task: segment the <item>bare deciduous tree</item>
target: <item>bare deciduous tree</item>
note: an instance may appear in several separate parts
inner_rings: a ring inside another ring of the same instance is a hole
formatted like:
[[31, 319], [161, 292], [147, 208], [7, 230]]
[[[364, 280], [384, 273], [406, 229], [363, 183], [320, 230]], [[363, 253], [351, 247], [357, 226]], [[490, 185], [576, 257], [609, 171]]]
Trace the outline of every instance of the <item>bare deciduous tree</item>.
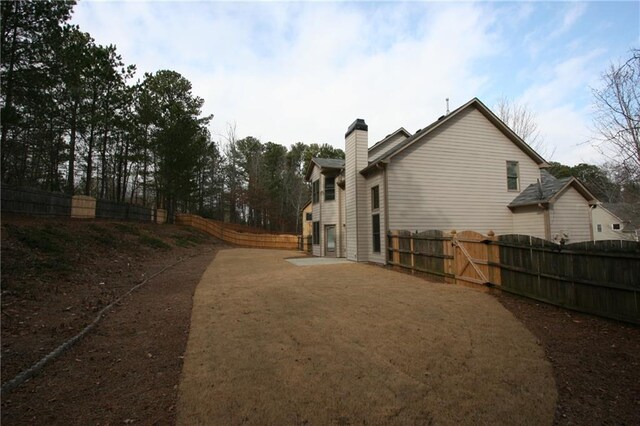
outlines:
[[593, 89], [595, 100], [596, 114], [594, 120], [595, 129], [600, 136], [595, 140], [595, 145], [600, 151], [604, 155], [627, 174], [630, 178], [636, 182], [640, 181], [640, 49], [632, 49], [631, 58], [619, 65], [611, 64], [601, 77], [603, 85], [598, 89]]
[[528, 107], [527, 105], [519, 104], [503, 96], [498, 101], [495, 108], [496, 113], [501, 120], [508, 126], [530, 146], [536, 151], [544, 157], [553, 156], [553, 151], [549, 150], [539, 130], [535, 115]]

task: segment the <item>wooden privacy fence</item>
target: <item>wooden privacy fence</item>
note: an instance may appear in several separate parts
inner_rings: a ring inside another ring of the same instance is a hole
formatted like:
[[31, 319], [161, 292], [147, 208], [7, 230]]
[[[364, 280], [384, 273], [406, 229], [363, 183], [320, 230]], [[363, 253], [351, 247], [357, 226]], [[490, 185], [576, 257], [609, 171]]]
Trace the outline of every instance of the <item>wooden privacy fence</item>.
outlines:
[[506, 291], [572, 309], [640, 324], [640, 243], [620, 240], [575, 243], [562, 245], [527, 235], [484, 235], [471, 231], [445, 233], [441, 231], [427, 231], [413, 234], [407, 231], [395, 231], [388, 234], [388, 254], [389, 264], [425, 274], [428, 278], [451, 283], [467, 283], [491, 285]]
[[29, 215], [50, 216], [70, 216], [72, 211], [72, 198], [70, 195], [39, 190], [38, 189], [14, 187], [2, 185], [0, 189], [1, 204], [2, 212], [6, 212]]
[[208, 233], [224, 241], [237, 245], [245, 247], [296, 250], [298, 247], [297, 235], [277, 234], [263, 234], [243, 232], [227, 227], [224, 222], [217, 221], [203, 218], [199, 216], [190, 214], [176, 214], [176, 224], [191, 226]]
[[81, 195], [70, 195], [39, 190], [30, 188], [14, 187], [2, 185], [0, 189], [1, 199], [1, 209], [3, 213], [59, 217], [68, 217], [80, 219], [113, 219], [132, 220], [146, 222], [164, 223], [168, 220], [166, 210], [153, 208], [132, 204], [97, 199], [93, 197]]

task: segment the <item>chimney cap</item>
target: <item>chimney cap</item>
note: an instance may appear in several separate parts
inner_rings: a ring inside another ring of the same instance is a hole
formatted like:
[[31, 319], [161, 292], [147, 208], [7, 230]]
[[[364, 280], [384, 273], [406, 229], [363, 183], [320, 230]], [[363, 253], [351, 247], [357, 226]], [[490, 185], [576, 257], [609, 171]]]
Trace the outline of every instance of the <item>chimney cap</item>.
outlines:
[[368, 131], [368, 125], [366, 124], [364, 119], [357, 118], [350, 126], [345, 134], [345, 138], [349, 136], [350, 134], [356, 130]]

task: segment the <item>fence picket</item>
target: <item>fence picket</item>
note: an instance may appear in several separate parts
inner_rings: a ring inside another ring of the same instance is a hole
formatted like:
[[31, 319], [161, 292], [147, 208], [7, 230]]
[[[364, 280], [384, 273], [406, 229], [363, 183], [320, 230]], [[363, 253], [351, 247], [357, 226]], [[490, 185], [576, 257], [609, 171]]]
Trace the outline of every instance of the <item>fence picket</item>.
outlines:
[[[478, 282], [478, 268], [490, 283], [503, 290], [557, 305], [602, 316], [636, 323], [640, 323], [640, 243], [629, 241], [605, 241], [576, 243], [562, 246], [552, 242], [525, 235], [504, 235], [497, 237], [490, 234], [485, 239], [468, 231], [446, 235], [440, 231], [429, 231], [411, 234], [407, 231], [393, 231], [388, 234], [388, 262], [392, 265], [427, 274], [432, 279], [449, 282]], [[467, 264], [470, 259], [476, 261], [475, 265]], [[464, 276], [454, 275], [463, 272], [468, 275]], [[465, 247], [454, 247], [454, 243]]]

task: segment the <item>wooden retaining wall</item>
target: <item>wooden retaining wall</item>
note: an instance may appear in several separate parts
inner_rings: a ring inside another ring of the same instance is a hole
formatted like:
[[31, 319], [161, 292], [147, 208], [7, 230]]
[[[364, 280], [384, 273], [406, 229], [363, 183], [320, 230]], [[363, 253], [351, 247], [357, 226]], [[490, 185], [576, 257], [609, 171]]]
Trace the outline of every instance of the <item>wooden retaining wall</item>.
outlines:
[[298, 237], [295, 235], [279, 234], [263, 234], [242, 232], [226, 227], [224, 222], [206, 219], [196, 215], [186, 214], [176, 214], [176, 224], [191, 226], [208, 233], [226, 242], [244, 247], [259, 248], [294, 250], [298, 250]]
[[440, 231], [430, 231], [413, 234], [407, 231], [395, 231], [388, 234], [388, 264], [423, 274], [434, 280], [468, 285], [481, 284], [494, 286], [506, 291], [560, 306], [606, 317], [640, 324], [640, 243], [620, 240], [575, 243], [562, 246], [552, 242], [525, 235], [485, 235], [471, 231], [444, 233]]

